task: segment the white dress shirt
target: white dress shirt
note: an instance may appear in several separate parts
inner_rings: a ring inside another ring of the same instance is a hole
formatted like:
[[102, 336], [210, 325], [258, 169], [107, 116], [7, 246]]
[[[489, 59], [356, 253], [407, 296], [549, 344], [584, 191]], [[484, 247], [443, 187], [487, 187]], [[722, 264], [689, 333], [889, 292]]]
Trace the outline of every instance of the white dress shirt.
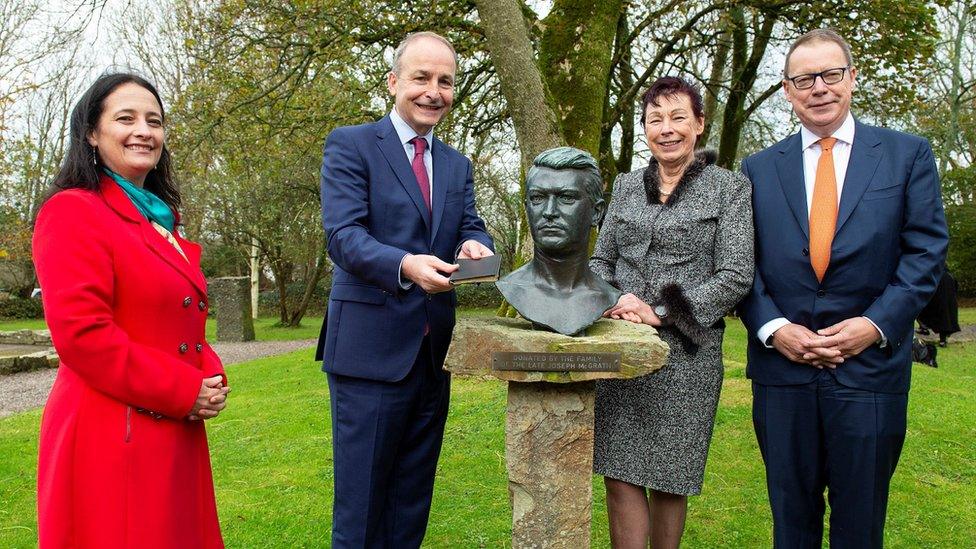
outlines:
[[[838, 207], [841, 198], [850, 157], [855, 131], [855, 123], [852, 115], [849, 111], [843, 124], [830, 136], [837, 139], [832, 149], [832, 153], [837, 189]], [[817, 167], [822, 151], [819, 141], [820, 137], [801, 125], [800, 134], [802, 144], [807, 212], [808, 216], [811, 210]], [[768, 343], [770, 338], [779, 328], [790, 323], [784, 316], [769, 321], [757, 331], [757, 336], [766, 347], [772, 347]], [[886, 343], [883, 332], [871, 319], [864, 317], [875, 326], [882, 338], [882, 346]]]
[[[418, 136], [417, 132], [406, 123], [398, 113], [395, 107], [390, 111], [390, 118], [395, 130], [407, 156], [408, 163], [412, 166], [415, 150], [415, 145], [409, 142]], [[429, 192], [431, 201], [431, 206], [433, 206], [433, 185], [432, 160], [431, 148], [433, 136], [433, 127], [425, 135], [421, 136], [428, 144], [424, 153], [424, 162], [430, 186]], [[399, 278], [400, 287], [406, 290], [411, 288], [414, 283], [409, 280], [405, 280], [402, 269], [403, 261], [409, 254], [405, 254], [400, 263]]]
[[[417, 132], [412, 128], [403, 120], [394, 107], [391, 111], [390, 116], [394, 128], [403, 147], [409, 163], [412, 165], [415, 151], [415, 146], [409, 142], [418, 136]], [[433, 137], [433, 127], [424, 135], [420, 136], [428, 143], [424, 153], [424, 162], [430, 187], [431, 205], [433, 205], [433, 187], [432, 158], [431, 149]]]

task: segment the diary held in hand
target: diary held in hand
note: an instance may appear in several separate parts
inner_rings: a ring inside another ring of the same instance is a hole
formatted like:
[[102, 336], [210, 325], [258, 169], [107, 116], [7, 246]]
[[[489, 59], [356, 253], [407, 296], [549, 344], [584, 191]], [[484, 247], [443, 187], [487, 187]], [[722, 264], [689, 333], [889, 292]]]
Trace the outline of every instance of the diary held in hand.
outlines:
[[479, 259], [457, 259], [457, 264], [461, 265], [458, 270], [451, 274], [450, 281], [453, 285], [472, 283], [491, 282], [498, 280], [501, 257], [500, 255], [493, 255]]

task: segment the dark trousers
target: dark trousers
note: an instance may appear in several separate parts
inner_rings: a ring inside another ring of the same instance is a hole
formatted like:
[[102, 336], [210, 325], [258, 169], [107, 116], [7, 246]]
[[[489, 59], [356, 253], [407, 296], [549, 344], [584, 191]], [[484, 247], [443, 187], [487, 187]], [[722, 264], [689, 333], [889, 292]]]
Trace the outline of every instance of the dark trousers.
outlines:
[[436, 466], [440, 451], [449, 403], [450, 374], [433, 367], [426, 337], [409, 375], [399, 382], [385, 382], [328, 374], [331, 403], [334, 468], [334, 490], [332, 548], [418, 548], [424, 538], [430, 510]]
[[759, 445], [766, 466], [767, 485], [774, 525], [774, 548], [820, 548], [822, 544], [826, 488], [830, 507], [830, 545], [833, 549], [882, 547], [889, 485], [903, 445], [906, 430], [907, 394], [886, 394], [851, 388], [839, 384], [830, 370], [823, 370], [813, 382], [801, 385], [771, 386], [753, 383], [753, 419]]

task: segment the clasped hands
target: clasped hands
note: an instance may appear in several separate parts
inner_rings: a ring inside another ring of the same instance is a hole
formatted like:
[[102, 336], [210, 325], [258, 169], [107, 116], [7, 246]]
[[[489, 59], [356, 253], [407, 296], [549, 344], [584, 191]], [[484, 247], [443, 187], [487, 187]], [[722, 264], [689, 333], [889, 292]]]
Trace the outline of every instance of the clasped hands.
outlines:
[[187, 419], [193, 421], [210, 419], [215, 417], [226, 407], [226, 397], [232, 388], [223, 386], [223, 377], [219, 375], [202, 379], [200, 390]]
[[[459, 268], [459, 264], [450, 264], [433, 255], [419, 255], [408, 254], [402, 261], [401, 268], [403, 276], [412, 281], [429, 294], [444, 292], [453, 289], [448, 276]], [[475, 240], [467, 240], [462, 245], [457, 258], [470, 259], [479, 259], [493, 255], [492, 250]]]
[[661, 319], [654, 313], [653, 308], [632, 293], [628, 293], [620, 296], [616, 304], [603, 313], [604, 317], [621, 320], [646, 324], [657, 327], [662, 325]]
[[874, 325], [864, 317], [853, 317], [814, 332], [803, 326], [791, 323], [781, 327], [774, 332], [772, 343], [775, 349], [792, 361], [809, 365], [819, 369], [827, 368], [834, 369], [846, 359], [859, 354], [882, 337]]

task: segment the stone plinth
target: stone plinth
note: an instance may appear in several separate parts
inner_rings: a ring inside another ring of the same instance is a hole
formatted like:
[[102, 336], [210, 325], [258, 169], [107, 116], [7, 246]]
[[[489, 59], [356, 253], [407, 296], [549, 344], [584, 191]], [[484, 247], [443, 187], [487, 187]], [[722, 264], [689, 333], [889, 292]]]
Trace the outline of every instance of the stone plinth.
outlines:
[[222, 277], [208, 280], [208, 293], [211, 300], [215, 303], [217, 328], [216, 333], [216, 341], [246, 342], [255, 340], [253, 320], [251, 312], [250, 281], [249, 277]]
[[[512, 513], [512, 548], [556, 548], [577, 549], [589, 547], [591, 530], [594, 385], [595, 379], [635, 377], [655, 371], [664, 364], [668, 349], [652, 327], [627, 322], [602, 319], [589, 328], [584, 336], [574, 337], [533, 329], [529, 322], [518, 319], [464, 319], [457, 324], [445, 364], [446, 369], [457, 375], [499, 379], [509, 382], [506, 422], [506, 457]], [[492, 370], [492, 352], [585, 353], [621, 353], [620, 372], [553, 372]]]
[[21, 372], [47, 368], [57, 368], [59, 364], [58, 355], [53, 349], [49, 330], [34, 330], [24, 329], [13, 331], [0, 331], [0, 375], [9, 375]]
[[19, 345], [42, 346], [48, 347], [53, 345], [52, 344], [49, 330], [37, 330], [23, 329], [14, 331], [0, 331], [0, 344], [9, 345]]
[[59, 364], [58, 356], [54, 350], [50, 349], [37, 351], [30, 347], [11, 347], [8, 352], [6, 347], [0, 347], [0, 375], [10, 375], [22, 372], [46, 368], [57, 368]]

